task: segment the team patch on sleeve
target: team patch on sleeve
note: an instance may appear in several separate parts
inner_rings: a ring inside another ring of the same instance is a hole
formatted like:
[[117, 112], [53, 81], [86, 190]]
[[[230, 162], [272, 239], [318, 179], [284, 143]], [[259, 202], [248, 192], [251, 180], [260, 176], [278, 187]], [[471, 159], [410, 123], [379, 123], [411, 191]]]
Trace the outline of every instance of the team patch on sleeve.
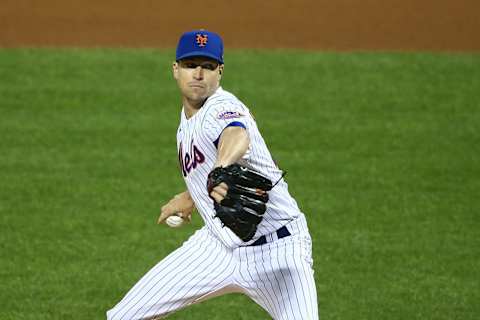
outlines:
[[230, 119], [239, 118], [244, 116], [245, 115], [237, 111], [221, 111], [217, 116], [218, 119], [226, 120]]

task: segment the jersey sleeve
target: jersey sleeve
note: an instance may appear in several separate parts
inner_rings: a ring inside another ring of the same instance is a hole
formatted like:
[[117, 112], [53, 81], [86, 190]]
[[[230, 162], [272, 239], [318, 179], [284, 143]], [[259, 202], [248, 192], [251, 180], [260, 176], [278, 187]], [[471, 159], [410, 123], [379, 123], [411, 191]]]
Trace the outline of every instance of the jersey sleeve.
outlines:
[[236, 126], [244, 128], [251, 138], [250, 132], [256, 124], [248, 109], [244, 105], [230, 101], [225, 101], [223, 102], [219, 102], [209, 108], [205, 116], [203, 123], [203, 127], [206, 133], [208, 139], [216, 148], [218, 145], [219, 139], [224, 129], [231, 126]]

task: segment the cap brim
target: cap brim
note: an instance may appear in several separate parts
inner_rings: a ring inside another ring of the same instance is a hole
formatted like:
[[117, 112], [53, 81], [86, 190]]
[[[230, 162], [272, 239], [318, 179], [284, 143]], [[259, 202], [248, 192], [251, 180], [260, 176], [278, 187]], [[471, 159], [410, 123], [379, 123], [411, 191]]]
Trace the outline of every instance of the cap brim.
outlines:
[[223, 60], [221, 60], [216, 56], [210, 53], [203, 51], [192, 51], [178, 57], [177, 56], [177, 60], [181, 60], [186, 58], [197, 57], [207, 57], [215, 60], [222, 64], [223, 64]]

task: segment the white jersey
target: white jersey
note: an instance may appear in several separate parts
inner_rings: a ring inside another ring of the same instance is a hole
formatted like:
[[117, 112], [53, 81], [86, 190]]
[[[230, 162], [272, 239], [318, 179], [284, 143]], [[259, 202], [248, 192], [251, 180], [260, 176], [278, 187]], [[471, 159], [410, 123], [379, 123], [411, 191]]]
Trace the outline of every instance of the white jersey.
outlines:
[[[241, 162], [269, 177], [274, 183], [281, 178], [281, 172], [274, 163], [254, 120], [249, 111], [235, 96], [219, 88], [193, 117], [187, 120], [183, 111], [177, 135], [180, 164], [188, 189], [200, 214], [205, 222], [205, 226], [195, 232], [185, 243], [159, 262], [139, 280], [116, 306], [107, 312], [107, 320], [142, 320], [163, 318], [185, 307], [219, 295], [234, 292], [240, 292], [248, 296], [277, 320], [318, 320], [318, 309], [312, 257], [311, 239], [305, 218], [288, 192], [286, 183], [282, 180], [270, 191], [267, 210], [254, 238], [246, 244], [227, 227], [222, 227], [219, 219], [214, 217], [213, 201], [207, 194], [207, 175], [213, 168], [217, 155], [216, 145], [221, 132], [228, 126], [241, 126], [247, 129], [251, 144]], [[255, 240], [264, 235], [265, 242], [254, 244]]]
[[[232, 94], [219, 87], [213, 95], [208, 98], [200, 110], [188, 120], [182, 108], [181, 119], [177, 134], [177, 146], [181, 170], [189, 192], [208, 229], [222, 242], [228, 247], [233, 248], [252, 243], [261, 236], [273, 233], [277, 230], [302, 214], [299, 209], [296, 202], [289, 194], [287, 183], [281, 178], [282, 172], [275, 164], [267, 147], [248, 108]], [[209, 196], [207, 190], [207, 176], [214, 166], [217, 156], [217, 147], [219, 138], [223, 130], [229, 126], [241, 126], [247, 130], [250, 140], [250, 144], [247, 152], [239, 162], [265, 175], [274, 183], [280, 180], [276, 186], [269, 192], [269, 200], [267, 204], [267, 209], [254, 237], [250, 242], [244, 242], [227, 227], [222, 227], [221, 221], [214, 217], [215, 213], [212, 200]]]

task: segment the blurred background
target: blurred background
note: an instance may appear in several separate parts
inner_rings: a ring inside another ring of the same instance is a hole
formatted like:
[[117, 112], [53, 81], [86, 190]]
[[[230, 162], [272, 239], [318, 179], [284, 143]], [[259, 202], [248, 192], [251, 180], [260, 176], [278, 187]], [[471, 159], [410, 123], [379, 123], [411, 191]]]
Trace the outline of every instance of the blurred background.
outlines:
[[[177, 40], [182, 32], [197, 28], [211, 29], [223, 35], [226, 47], [223, 87], [237, 95], [251, 110], [276, 161], [288, 174], [289, 189], [307, 218], [313, 241], [313, 255], [320, 313], [323, 320], [477, 319], [480, 312], [480, 59], [480, 2], [475, 0], [194, 1], [114, 0], [0, 0], [0, 320], [105, 319], [105, 312], [119, 301], [143, 274], [203, 225], [197, 214], [188, 226], [177, 229], [155, 224], [163, 204], [185, 188], [177, 162], [175, 135], [182, 103], [170, 72]], [[252, 320], [269, 318], [266, 312], [243, 295], [227, 295], [182, 310], [168, 319]]]

